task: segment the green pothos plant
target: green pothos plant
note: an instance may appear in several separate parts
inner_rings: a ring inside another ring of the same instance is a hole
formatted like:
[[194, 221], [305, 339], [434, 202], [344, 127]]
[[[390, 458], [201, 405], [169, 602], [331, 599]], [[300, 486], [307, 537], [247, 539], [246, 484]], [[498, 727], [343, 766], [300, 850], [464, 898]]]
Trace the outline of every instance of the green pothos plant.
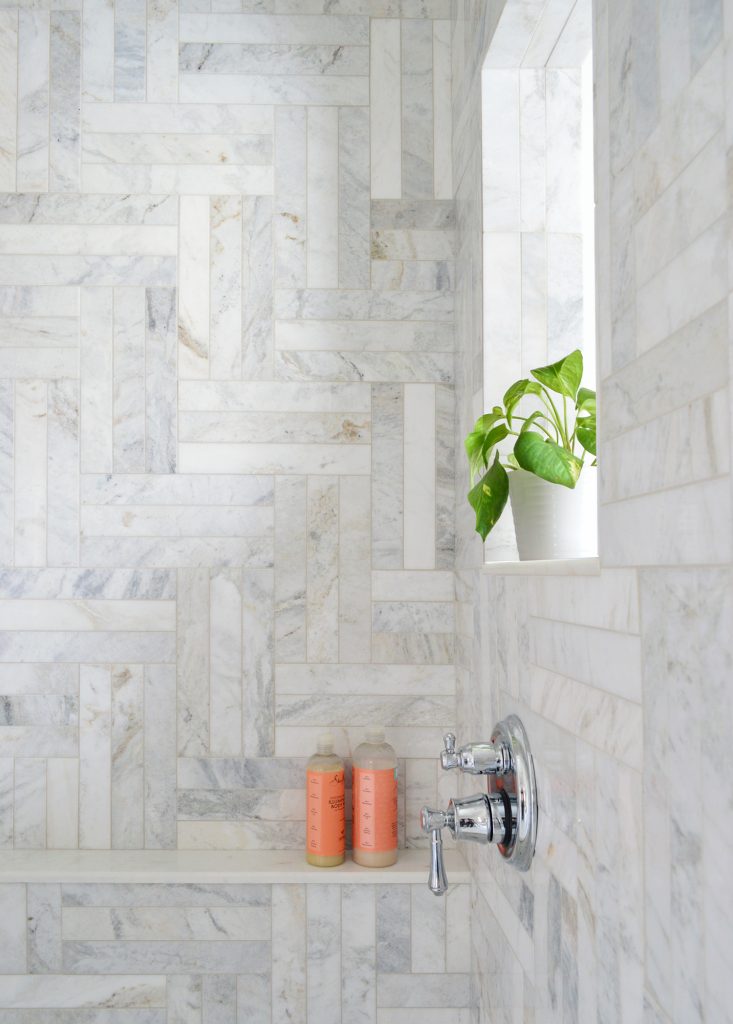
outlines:
[[[588, 457], [592, 457], [591, 465], [596, 465], [596, 392], [582, 386], [583, 358], [580, 350], [575, 350], [557, 362], [531, 371], [531, 377], [516, 381], [505, 393], [502, 403], [480, 417], [464, 442], [470, 465], [472, 488], [467, 497], [476, 514], [476, 530], [484, 540], [500, 518], [509, 496], [509, 473], [522, 469], [554, 484], [574, 488]], [[534, 409], [526, 415], [519, 415], [519, 403], [531, 397]], [[511, 449], [498, 447], [509, 437], [516, 438]]]

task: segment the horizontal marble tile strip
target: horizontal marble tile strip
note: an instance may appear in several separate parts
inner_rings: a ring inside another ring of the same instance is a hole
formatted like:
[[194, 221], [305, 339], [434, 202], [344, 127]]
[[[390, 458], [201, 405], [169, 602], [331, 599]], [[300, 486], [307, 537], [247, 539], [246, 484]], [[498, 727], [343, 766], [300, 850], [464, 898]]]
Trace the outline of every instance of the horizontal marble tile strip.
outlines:
[[350, 105], [367, 106], [369, 93], [369, 78], [364, 75], [321, 76], [297, 75], [182, 74], [180, 78], [180, 98], [182, 103], [219, 103], [284, 105], [305, 104], [316, 106], [345, 106]]
[[431, 293], [415, 292], [386, 293], [366, 290], [332, 289], [300, 290], [280, 289], [275, 292], [275, 316], [279, 319], [341, 319], [414, 320], [452, 322], [453, 314], [453, 296], [440, 292]]
[[79, 754], [78, 726], [34, 726], [6, 726], [0, 729], [0, 749], [2, 757], [22, 757], [41, 758], [45, 757], [74, 758]]
[[276, 347], [285, 350], [379, 352], [404, 351], [449, 352], [453, 350], [453, 325], [449, 323], [401, 322], [388, 321], [278, 320], [275, 326]]
[[181, 788], [216, 789], [222, 788], [281, 789], [296, 788], [302, 785], [306, 763], [305, 758], [199, 758], [185, 757], [178, 760], [178, 783]]
[[358, 413], [264, 413], [223, 411], [214, 413], [204, 412], [183, 412], [179, 417], [178, 437], [181, 442], [275, 443], [289, 440], [293, 444], [314, 443], [370, 443], [371, 425], [368, 418]]
[[96, 972], [92, 974], [77, 973], [74, 977], [66, 974], [30, 975], [0, 975], [0, 1005], [11, 1006], [16, 1009], [53, 1007], [58, 1008], [80, 1008], [100, 1005], [118, 1009], [130, 1007], [166, 1007], [166, 980], [160, 973], [126, 974]]
[[531, 659], [537, 666], [630, 700], [640, 702], [642, 682], [641, 671], [641, 642], [639, 637], [570, 623], [561, 623], [538, 618], [533, 620]]
[[145, 941], [105, 942], [101, 941], [84, 942], [67, 940], [63, 944], [63, 968], [68, 973], [95, 973], [104, 974], [112, 970], [134, 974], [178, 974], [191, 973], [234, 974], [259, 973], [269, 968], [271, 957], [269, 941], [207, 941], [163, 942]]
[[446, 260], [454, 257], [454, 244], [452, 232], [396, 229], [378, 229], [371, 232], [371, 255], [373, 260]]
[[452, 353], [446, 353], [358, 352], [291, 352], [277, 352], [275, 360], [277, 374], [281, 379], [309, 381], [331, 380], [354, 381], [367, 381], [375, 383], [449, 383], [453, 380], [454, 362]]
[[[83, 474], [81, 481], [81, 502], [86, 505], [190, 506], [246, 506], [269, 505], [274, 501], [274, 484], [271, 476], [234, 474], [230, 475], [201, 473], [184, 475], [120, 474], [101, 475]], [[147, 578], [143, 572], [141, 579]]]
[[0, 1024], [166, 1024], [168, 1018], [166, 1008], [78, 1008], [55, 1008], [13, 1009], [0, 1009]]
[[[0, 255], [0, 278], [7, 285], [35, 285], [40, 281], [48, 285], [124, 286], [143, 286], [176, 287], [176, 260], [169, 256], [136, 256], [70, 255], [53, 256], [41, 254], [29, 255]], [[67, 372], [65, 376], [78, 376], [78, 372]]]
[[[173, 885], [153, 882], [133, 883], [128, 882], [110, 883], [64, 883], [62, 889], [62, 903], [64, 908], [220, 908], [228, 907], [269, 908], [271, 897], [270, 887], [266, 885], [197, 883], [178, 881]], [[165, 862], [165, 857], [136, 854], [133, 859], [144, 865], [146, 859], [151, 862], [155, 860], [159, 866]], [[84, 855], [78, 862], [91, 861], [90, 855]]]
[[264, 44], [274, 43], [297, 44], [349, 44], [366, 45], [369, 41], [369, 18], [342, 16], [322, 16], [317, 19], [307, 16], [300, 16], [293, 11], [286, 16], [254, 15], [244, 18], [236, 14], [181, 14], [179, 21], [179, 36], [182, 41], [255, 43]]
[[270, 136], [259, 134], [236, 134], [143, 133], [139, 134], [108, 132], [85, 133], [82, 155], [85, 164], [170, 165], [198, 164], [215, 166], [220, 164], [257, 166], [272, 164], [272, 144]]
[[379, 633], [423, 633], [452, 634], [454, 627], [454, 606], [452, 602], [411, 601], [401, 600], [384, 602], [374, 601], [372, 607], [373, 630]]
[[138, 506], [129, 504], [124, 506], [100, 505], [86, 505], [82, 508], [81, 523], [84, 537], [114, 536], [147, 538], [154, 537], [244, 537], [267, 536], [273, 533], [273, 506], [210, 508], [206, 506], [186, 506], [175, 509], [168, 506], [158, 507], [147, 505]]
[[[0, 697], [0, 726], [72, 726], [78, 724], [78, 699], [71, 695], [36, 694], [12, 696], [3, 693]], [[0, 741], [3, 736], [0, 731]]]
[[172, 227], [159, 226], [97, 225], [71, 225], [57, 226], [14, 224], [4, 226], [0, 235], [0, 254], [81, 254], [108, 256], [120, 255], [135, 256], [164, 256], [177, 254], [177, 230]]
[[210, 538], [172, 538], [164, 539], [140, 537], [96, 537], [81, 539], [81, 564], [89, 567], [124, 566], [155, 568], [184, 568], [234, 566], [246, 565], [250, 568], [266, 568], [272, 566], [274, 556], [272, 539], [264, 537]]
[[[409, 750], [411, 758], [433, 758], [442, 747], [442, 734], [453, 727], [453, 710], [446, 714], [439, 727], [429, 725], [421, 726], [399, 725], [385, 727], [386, 740], [397, 750]], [[299, 725], [295, 726], [279, 725], [276, 734], [276, 755], [288, 757], [298, 756], [305, 757], [310, 756], [317, 740], [318, 735], [323, 731], [322, 725]], [[341, 751], [344, 756], [366, 738], [366, 727], [339, 724], [333, 728], [336, 738], [336, 749]]]
[[287, 474], [298, 473], [321, 474], [368, 474], [370, 470], [370, 451], [368, 446], [308, 444], [297, 445], [297, 450], [287, 444], [187, 443], [179, 445], [179, 468], [182, 473], [194, 473], [212, 469], [227, 473], [274, 473]]
[[439, 290], [451, 291], [455, 286], [455, 268], [452, 260], [408, 260], [387, 259], [383, 260], [372, 260], [371, 267], [372, 288], [388, 290], [422, 291], [429, 292]]
[[26, 599], [143, 600], [170, 600], [176, 597], [176, 573], [164, 570], [94, 569], [9, 569], [0, 571], [0, 599]]
[[373, 230], [390, 229], [408, 231], [452, 231], [455, 226], [455, 207], [452, 200], [376, 199], [371, 201], [371, 226]]
[[45, 600], [24, 599], [0, 601], [0, 630], [13, 630], [24, 631], [35, 630], [60, 631], [67, 630], [156, 631], [175, 630], [175, 602], [136, 600], [132, 601], [86, 600]]
[[8, 317], [0, 319], [0, 349], [16, 347], [41, 348], [76, 348], [79, 343], [79, 320], [74, 317]]
[[454, 586], [453, 573], [447, 571], [417, 570], [395, 571], [372, 571], [372, 600], [378, 602], [409, 601], [407, 602], [433, 601], [444, 602], [454, 600]]
[[451, 697], [429, 696], [410, 696], [406, 697], [383, 695], [372, 697], [348, 695], [320, 695], [304, 696], [288, 694], [278, 694], [275, 703], [276, 725], [310, 725], [331, 726], [348, 725], [354, 727], [383, 725], [393, 727], [443, 726], [453, 716], [453, 701]]
[[369, 695], [373, 696], [377, 694], [451, 695], [454, 691], [455, 681], [452, 667], [444, 666], [317, 664], [277, 664], [276, 669], [276, 689], [279, 694]]
[[[371, 408], [371, 392], [368, 384], [354, 383], [243, 382], [195, 381], [182, 381], [179, 385], [179, 409], [187, 411], [291, 412], [369, 412]], [[244, 481], [252, 478], [234, 477]]]
[[470, 1006], [470, 974], [437, 974], [433, 973], [415, 974], [393, 974], [385, 973], [378, 976], [377, 999], [379, 1007], [409, 1007], [419, 1008], [426, 1007], [465, 1008]]
[[179, 821], [247, 821], [255, 819], [259, 822], [305, 821], [305, 796], [302, 786], [297, 789], [258, 790], [240, 789], [208, 789], [200, 790], [178, 788], [177, 817]]
[[64, 906], [62, 917], [62, 936], [64, 940], [95, 941], [133, 941], [154, 939], [171, 941], [253, 940], [269, 939], [271, 931], [271, 915], [269, 906], [258, 907], [238, 906], [186, 908], [179, 907], [171, 908], [76, 907]]
[[177, 222], [177, 203], [173, 196], [93, 195], [25, 193], [0, 195], [0, 224], [76, 225], [93, 224], [124, 225], [164, 225], [175, 226]]
[[26, 317], [43, 316], [77, 317], [80, 311], [79, 289], [75, 287], [36, 285], [27, 285], [23, 286], [0, 286], [0, 316], [22, 316]]
[[216, 43], [184, 43], [180, 48], [179, 69], [184, 73], [269, 74], [275, 66], [279, 74], [322, 75], [368, 75], [368, 46], [331, 45], [245, 44], [221, 42]]
[[38, 664], [25, 664], [21, 665], [0, 665], [0, 691], [6, 696], [33, 694], [40, 694], [66, 696], [76, 694], [78, 690], [78, 668], [72, 665]]
[[239, 195], [271, 195], [273, 190], [273, 175], [271, 166], [265, 166], [238, 164], [227, 166], [212, 163], [205, 165], [188, 164], [172, 165], [163, 163], [137, 164], [132, 163], [96, 164], [84, 163], [82, 173], [83, 183], [85, 191], [105, 193], [117, 193], [125, 190], [138, 193], [172, 193], [178, 195]]
[[106, 132], [113, 124], [116, 132], [178, 133], [255, 134], [272, 134], [274, 127], [273, 107], [265, 105], [253, 105], [235, 104], [217, 105], [207, 104], [187, 105], [175, 103], [153, 103], [143, 104], [133, 103], [117, 104], [84, 102], [82, 112], [82, 127], [85, 132]]
[[175, 633], [125, 632], [100, 631], [93, 633], [77, 631], [61, 631], [57, 632], [41, 631], [18, 633], [10, 631], [0, 631], [0, 661], [7, 662], [55, 662], [171, 662], [175, 660]]

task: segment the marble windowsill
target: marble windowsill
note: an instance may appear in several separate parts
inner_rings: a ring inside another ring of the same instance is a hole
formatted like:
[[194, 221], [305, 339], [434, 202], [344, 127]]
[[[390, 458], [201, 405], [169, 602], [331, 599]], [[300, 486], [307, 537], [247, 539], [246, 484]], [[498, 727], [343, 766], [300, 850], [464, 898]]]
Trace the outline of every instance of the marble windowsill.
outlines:
[[600, 558], [596, 557], [569, 559], [513, 561], [509, 560], [483, 563], [482, 571], [490, 574], [501, 575], [548, 575], [567, 576], [598, 575], [600, 571]]
[[[115, 883], [135, 882], [174, 883], [289, 883], [407, 884], [425, 882], [427, 878], [429, 850], [402, 850], [397, 863], [389, 868], [371, 869], [354, 864], [350, 857], [339, 868], [321, 869], [308, 865], [299, 851], [73, 851], [17, 850], [0, 854], [0, 882]], [[462, 855], [456, 850], [446, 850], [445, 855], [446, 870], [451, 883], [470, 882], [470, 874]]]

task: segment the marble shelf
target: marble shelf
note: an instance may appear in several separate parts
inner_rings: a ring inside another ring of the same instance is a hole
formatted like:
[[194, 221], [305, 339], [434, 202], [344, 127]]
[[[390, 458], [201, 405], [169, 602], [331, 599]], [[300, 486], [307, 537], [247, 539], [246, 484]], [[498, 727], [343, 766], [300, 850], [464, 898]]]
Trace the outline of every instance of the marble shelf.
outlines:
[[[0, 882], [111, 883], [191, 883], [220, 884], [243, 883], [255, 884], [292, 883], [379, 884], [409, 884], [427, 881], [429, 850], [402, 850], [396, 865], [387, 868], [371, 869], [356, 865], [349, 857], [340, 867], [325, 869], [308, 866], [300, 851], [77, 851], [16, 850], [0, 854]], [[446, 873], [453, 884], [470, 882], [470, 874], [462, 855], [456, 850], [445, 850]]]
[[528, 560], [524, 561], [514, 560], [487, 562], [482, 565], [482, 572], [498, 575], [546, 575], [567, 576], [598, 575], [600, 571], [600, 558], [595, 556], [571, 559]]

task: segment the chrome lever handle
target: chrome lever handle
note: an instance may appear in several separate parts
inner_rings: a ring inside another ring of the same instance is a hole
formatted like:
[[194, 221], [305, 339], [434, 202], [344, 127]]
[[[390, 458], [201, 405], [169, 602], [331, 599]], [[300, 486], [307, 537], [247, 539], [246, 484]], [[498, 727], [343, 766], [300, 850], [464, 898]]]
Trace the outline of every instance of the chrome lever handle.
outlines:
[[456, 739], [455, 735], [451, 733], [447, 733], [443, 736], [444, 748], [440, 756], [442, 768], [448, 770], [460, 766], [461, 762], [460, 753], [457, 753], [455, 749]]
[[431, 891], [434, 895], [439, 896], [445, 893], [448, 887], [448, 881], [444, 865], [442, 839], [442, 828], [450, 824], [450, 816], [447, 812], [433, 810], [424, 806], [421, 811], [421, 826], [423, 831], [431, 834], [431, 848], [428, 884]]

